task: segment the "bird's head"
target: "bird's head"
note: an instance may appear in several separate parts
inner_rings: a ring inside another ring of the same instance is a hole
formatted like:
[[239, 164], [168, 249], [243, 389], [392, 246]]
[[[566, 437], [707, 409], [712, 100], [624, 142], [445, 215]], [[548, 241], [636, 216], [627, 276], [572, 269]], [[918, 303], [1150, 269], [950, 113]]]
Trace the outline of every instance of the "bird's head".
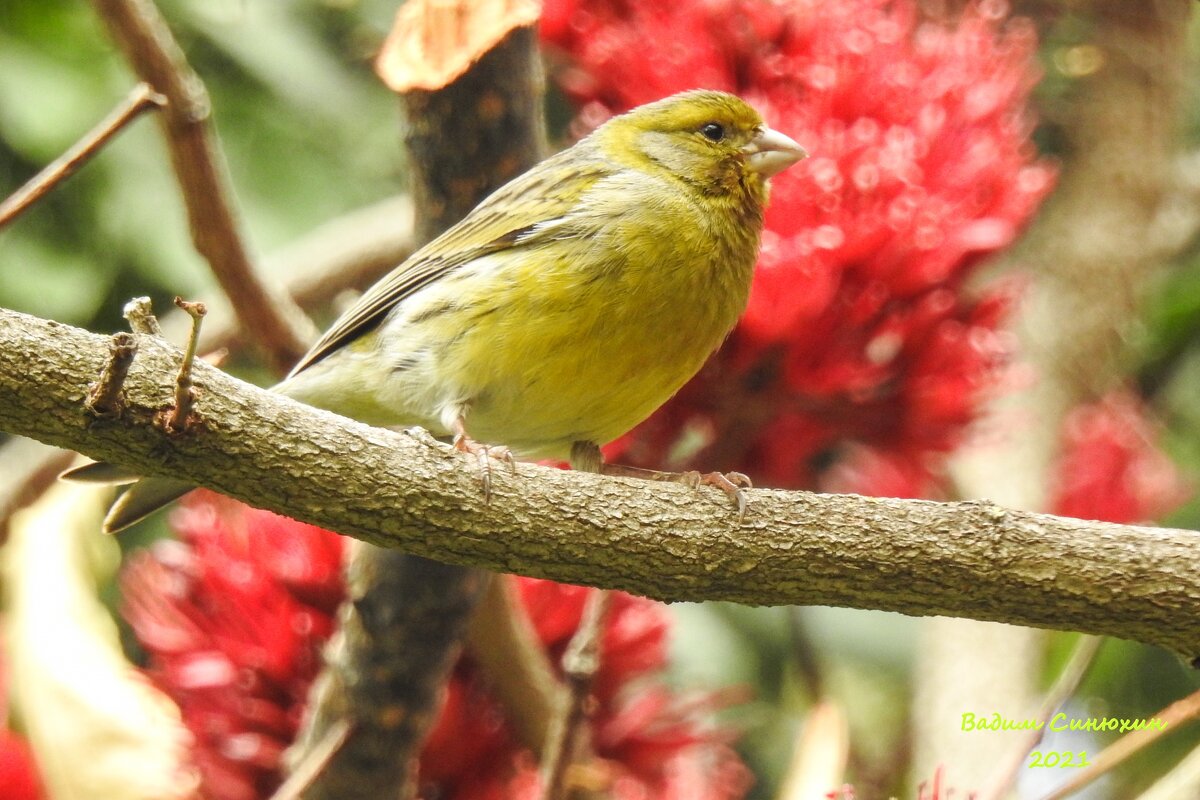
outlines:
[[708, 195], [729, 194], [746, 190], [757, 196], [762, 195], [766, 179], [807, 156], [806, 151], [789, 137], [766, 126], [758, 112], [743, 100], [731, 94], [708, 90], [692, 90], [641, 106], [611, 120], [595, 132], [606, 150], [623, 161], [636, 161], [643, 168], [665, 170]]

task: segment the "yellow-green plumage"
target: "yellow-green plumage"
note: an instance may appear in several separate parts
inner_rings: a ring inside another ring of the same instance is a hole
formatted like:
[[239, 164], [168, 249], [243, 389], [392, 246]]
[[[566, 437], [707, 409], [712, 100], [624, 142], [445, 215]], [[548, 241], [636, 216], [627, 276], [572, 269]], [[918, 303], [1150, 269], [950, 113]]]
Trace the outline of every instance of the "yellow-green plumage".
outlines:
[[[414, 256], [391, 282], [403, 286], [423, 270], [440, 272], [437, 278], [395, 303], [386, 280], [361, 301], [360, 310], [386, 298], [389, 317], [348, 349], [338, 345], [354, 328], [336, 326], [326, 338], [335, 348], [327, 356], [318, 344], [315, 363], [305, 364], [279, 389], [304, 401], [376, 424], [419, 424], [449, 434], [455, 414], [463, 414], [466, 429], [475, 440], [506, 445], [521, 456], [567, 458], [574, 441], [605, 443], [628, 431], [680, 388], [724, 338], [746, 304], [766, 201], [765, 179], [747, 169], [741, 151], [762, 127], [760, 116], [738, 98], [715, 92], [694, 92], [642, 107], [616, 119], [489, 197], [463, 221]], [[722, 142], [709, 141], [698, 130], [714, 120], [727, 130]]]
[[[759, 115], [739, 98], [714, 91], [682, 93], [614, 118], [586, 138], [509, 183], [369, 290], [327, 333], [277, 390], [297, 399], [374, 425], [421, 425], [439, 434], [465, 433], [476, 441], [507, 446], [518, 456], [568, 458], [576, 444], [601, 445], [621, 435], [649, 415], [693, 376], [735, 323], [748, 297], [767, 197], [766, 178], [805, 155], [793, 141], [765, 127]], [[115, 530], [148, 511], [135, 494], [128, 513], [111, 513], [107, 526]]]

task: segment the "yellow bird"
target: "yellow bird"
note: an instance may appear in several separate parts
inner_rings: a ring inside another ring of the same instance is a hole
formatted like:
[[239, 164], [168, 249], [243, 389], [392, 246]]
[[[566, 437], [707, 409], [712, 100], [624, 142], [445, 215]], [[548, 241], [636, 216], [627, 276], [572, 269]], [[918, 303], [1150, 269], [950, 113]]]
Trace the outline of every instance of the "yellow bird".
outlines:
[[[758, 113], [738, 97], [717, 91], [693, 90], [635, 108], [497, 190], [457, 224], [412, 255], [368, 291], [329, 330], [275, 390], [303, 402], [376, 426], [423, 426], [438, 435], [454, 436], [459, 449], [479, 455], [486, 473], [487, 443], [521, 457], [569, 460], [576, 468], [618, 475], [644, 472], [603, 463], [598, 447], [631, 430], [684, 385], [726, 337], [746, 305], [758, 249], [770, 177], [807, 155], [792, 139], [766, 126]], [[177, 479], [144, 478], [116, 502], [104, 524], [107, 531], [120, 530], [193, 487]], [[715, 473], [702, 478], [740, 496], [734, 483]], [[87, 480], [89, 466], [72, 476]]]

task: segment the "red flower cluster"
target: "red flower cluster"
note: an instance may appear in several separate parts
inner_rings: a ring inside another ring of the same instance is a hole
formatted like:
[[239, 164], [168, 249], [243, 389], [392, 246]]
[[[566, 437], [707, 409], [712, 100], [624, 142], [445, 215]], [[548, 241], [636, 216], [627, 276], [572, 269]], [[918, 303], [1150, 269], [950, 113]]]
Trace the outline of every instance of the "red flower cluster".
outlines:
[[40, 800], [45, 797], [38, 771], [28, 744], [20, 735], [0, 726], [0, 787], [6, 800]]
[[[333, 629], [333, 616], [344, 592], [341, 571], [343, 540], [334, 534], [208, 493], [194, 493], [172, 522], [181, 539], [134, 556], [123, 574], [124, 614], [150, 658], [151, 676], [180, 706], [185, 724], [194, 735], [193, 758], [202, 776], [201, 796], [223, 800], [252, 800], [269, 797], [282, 778], [280, 757], [296, 734], [311, 683], [320, 664], [320, 648]], [[668, 616], [664, 605], [618, 593], [605, 619], [592, 742], [604, 766], [599, 776], [619, 800], [731, 800], [743, 795], [750, 782], [745, 768], [717, 733], [702, 726], [715, 705], [707, 696], [686, 707], [653, 676], [664, 667]], [[540, 797], [536, 762], [510, 732], [501, 707], [489, 695], [475, 666], [465, 656], [455, 668], [442, 713], [420, 760], [425, 796], [451, 800], [517, 800]], [[588, 589], [532, 579], [518, 579], [524, 605], [552, 661], [556, 664], [579, 623]]]
[[152, 678], [180, 707], [184, 723], [195, 737], [192, 753], [202, 778], [201, 797], [223, 800], [252, 800], [269, 797], [281, 780], [281, 756], [298, 730], [309, 687], [320, 666], [320, 648], [332, 632], [334, 615], [344, 593], [341, 568], [344, 539], [330, 532], [249, 507], [215, 494], [193, 492], [172, 521], [181, 541], [162, 541], [150, 551], [133, 555], [122, 575], [123, 613], [150, 659]]
[[1058, 481], [1051, 506], [1055, 513], [1078, 518], [1124, 523], [1136, 523], [1160, 518], [1176, 508], [1191, 492], [1174, 464], [1157, 446], [1157, 432], [1147, 418], [1143, 404], [1126, 391], [1117, 391], [1097, 402], [1076, 408], [1066, 417], [1057, 469]]
[[[653, 677], [666, 662], [665, 640], [670, 616], [660, 603], [615, 592], [605, 621], [600, 666], [592, 688], [597, 705], [592, 721], [592, 745], [604, 768], [593, 778], [607, 788], [616, 800], [724, 800], [742, 797], [749, 786], [749, 773], [716, 731], [702, 729], [701, 721], [712, 712], [712, 698], [702, 696], [689, 708]], [[447, 704], [421, 758], [422, 795], [450, 800], [536, 800], [542, 796], [536, 760], [516, 740], [470, 659], [462, 659], [449, 683]], [[551, 660], [557, 664], [579, 624], [589, 589], [542, 580], [517, 578], [522, 601]]]
[[42, 800], [45, 796], [40, 775], [30, 747], [25, 738], [8, 727], [8, 709], [9, 687], [7, 667], [3, 647], [0, 647], [0, 790], [5, 800]]
[[696, 86], [729, 90], [748, 98], [773, 125], [804, 144], [813, 157], [777, 177], [749, 309], [730, 339], [693, 383], [609, 454], [655, 467], [670, 452], [673, 467], [738, 469], [776, 487], [814, 486], [906, 496], [927, 492], [940, 457], [956, 446], [1011, 347], [998, 328], [1007, 304], [1003, 289], [972, 298], [963, 287], [983, 258], [1010, 243], [1052, 184], [1052, 170], [1035, 162], [1024, 105], [1035, 78], [1033, 25], [1007, 16], [1003, 3], [971, 5], [955, 25], [920, 20], [915, 2], [868, 0], [822, 3], [811, 0], [696, 0], [546, 0], [541, 35], [573, 60], [559, 75], [565, 91], [583, 104], [579, 119], [585, 128], [633, 105]]

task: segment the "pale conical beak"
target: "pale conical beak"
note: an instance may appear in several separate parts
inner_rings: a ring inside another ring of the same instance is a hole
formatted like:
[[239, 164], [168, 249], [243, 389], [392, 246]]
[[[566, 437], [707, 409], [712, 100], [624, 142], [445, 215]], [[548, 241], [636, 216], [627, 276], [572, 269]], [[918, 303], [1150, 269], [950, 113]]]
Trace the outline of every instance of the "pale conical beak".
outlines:
[[768, 178], [778, 173], [809, 155], [805, 149], [789, 137], [770, 128], [764, 127], [741, 151], [746, 154], [745, 162], [749, 170]]

